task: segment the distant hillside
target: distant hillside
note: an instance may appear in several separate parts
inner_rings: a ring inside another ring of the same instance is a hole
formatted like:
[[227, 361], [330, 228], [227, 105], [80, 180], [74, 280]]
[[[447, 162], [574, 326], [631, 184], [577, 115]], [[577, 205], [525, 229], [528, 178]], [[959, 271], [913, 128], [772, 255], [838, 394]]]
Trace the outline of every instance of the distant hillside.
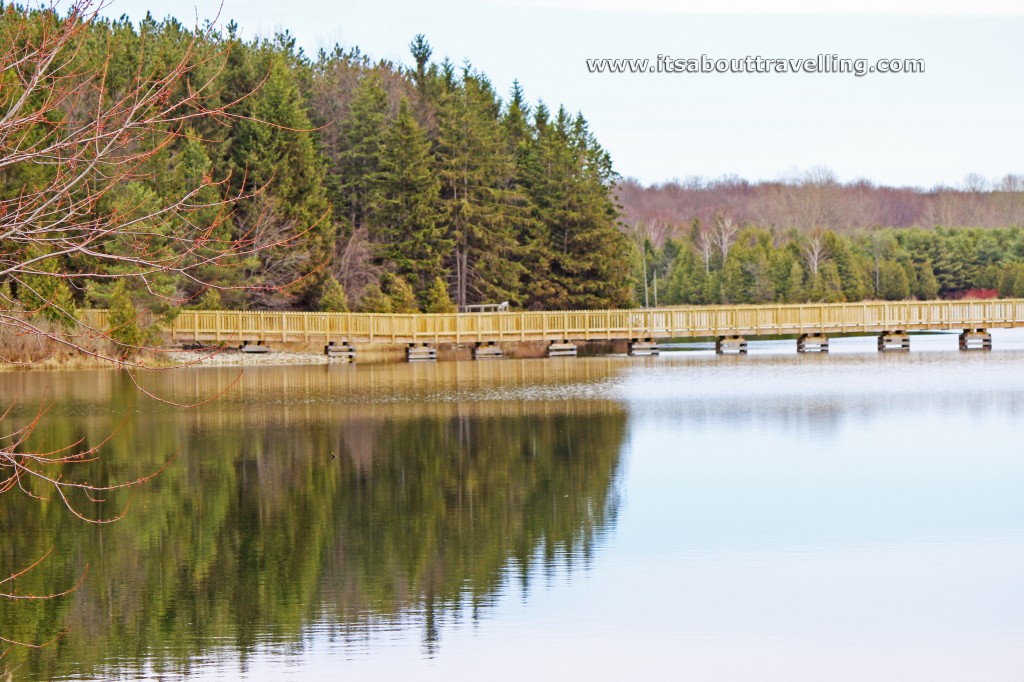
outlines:
[[695, 219], [708, 224], [721, 216], [741, 225], [748, 224], [766, 228], [796, 228], [801, 231], [822, 228], [840, 231], [876, 227], [999, 227], [1024, 225], [1024, 176], [1011, 174], [992, 186], [979, 177], [969, 176], [963, 188], [936, 188], [929, 190], [877, 186], [865, 181], [847, 184], [839, 183], [828, 170], [817, 170], [795, 179], [785, 181], [753, 183], [737, 178], [711, 180], [696, 178], [650, 186], [628, 179], [619, 183], [618, 195], [626, 225], [659, 243], [678, 226], [690, 227]]

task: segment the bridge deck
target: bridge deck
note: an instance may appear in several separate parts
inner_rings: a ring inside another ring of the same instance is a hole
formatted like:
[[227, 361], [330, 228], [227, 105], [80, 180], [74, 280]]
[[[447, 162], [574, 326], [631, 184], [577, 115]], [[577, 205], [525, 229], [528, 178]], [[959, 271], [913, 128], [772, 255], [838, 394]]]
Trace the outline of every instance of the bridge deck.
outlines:
[[[873, 334], [890, 331], [952, 330], [1006, 328], [1024, 326], [1024, 299], [977, 301], [870, 302], [830, 304], [706, 306], [649, 309], [534, 312], [495, 312], [436, 314], [387, 314], [296, 312], [183, 311], [177, 317], [169, 331], [174, 341], [231, 342], [278, 342], [344, 340], [351, 342], [432, 343], [454, 343], [531, 341], [652, 339], [852, 333]], [[105, 311], [86, 311], [84, 320], [99, 329], [106, 326]]]

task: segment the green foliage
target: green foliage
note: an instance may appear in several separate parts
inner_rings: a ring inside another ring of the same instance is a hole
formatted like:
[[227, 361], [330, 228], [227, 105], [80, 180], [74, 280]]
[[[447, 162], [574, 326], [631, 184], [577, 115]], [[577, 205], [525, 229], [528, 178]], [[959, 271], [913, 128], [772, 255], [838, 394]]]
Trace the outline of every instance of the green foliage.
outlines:
[[415, 313], [419, 312], [416, 298], [408, 282], [402, 276], [388, 273], [381, 278], [381, 289], [390, 301], [390, 312], [397, 313]]
[[456, 311], [456, 306], [452, 303], [447, 287], [444, 282], [439, 276], [435, 278], [428, 292], [424, 308], [424, 312], [429, 313], [451, 313]]
[[906, 271], [900, 264], [890, 260], [882, 260], [880, 268], [878, 297], [887, 300], [907, 300], [910, 296], [910, 281]]
[[391, 299], [382, 291], [379, 284], [374, 283], [366, 287], [360, 300], [356, 308], [356, 312], [373, 313], [389, 313], [393, 312]]
[[[416, 396], [423, 387], [383, 395], [379, 372], [331, 374], [302, 369], [307, 395], [296, 397], [289, 387], [296, 374], [240, 378], [252, 400], [243, 411], [225, 400], [206, 405], [199, 419], [194, 411], [141, 409], [129, 379], [118, 373], [67, 373], [24, 385], [50, 386], [45, 398], [56, 403], [27, 444], [41, 452], [54, 451], [80, 440], [86, 447], [104, 443], [102, 457], [75, 465], [80, 478], [97, 484], [146, 476], [176, 457], [152, 482], [128, 491], [107, 491], [101, 506], [75, 497], [83, 511], [120, 510], [130, 501], [132, 510], [116, 524], [89, 524], [26, 495], [6, 496], [4, 539], [13, 550], [0, 553], [0, 575], [9, 576], [52, 549], [45, 564], [16, 580], [19, 594], [47, 594], [74, 585], [89, 565], [87, 581], [67, 598], [19, 601], [0, 610], [0, 634], [24, 642], [42, 643], [66, 631], [56, 646], [10, 648], [5, 660], [17, 679], [138, 677], [145, 665], [186, 675], [212, 656], [245, 657], [271, 632], [279, 646], [301, 646], [312, 627], [328, 622], [345, 636], [337, 644], [355, 651], [386, 622], [419, 622], [429, 643], [443, 626], [472, 608], [481, 615], [509, 584], [543, 586], [547, 570], [583, 570], [617, 514], [622, 445], [627, 434], [627, 417], [621, 407], [585, 404], [523, 412], [531, 406], [493, 401], [460, 404], [384, 399], [371, 405], [336, 400], [338, 395]], [[224, 389], [223, 375], [199, 371], [187, 383], [171, 372], [146, 377], [167, 399], [193, 404]], [[116, 617], [96, 617], [116, 605]]]
[[[573, 117], [562, 107], [551, 122], [545, 108], [539, 107], [535, 117], [536, 134], [532, 145], [521, 139], [513, 150], [520, 154], [518, 178], [533, 206], [531, 222], [525, 224], [527, 237], [526, 303], [530, 307], [580, 309], [627, 306], [631, 302], [630, 248], [617, 225], [618, 212], [609, 191], [616, 179], [608, 154], [595, 140], [581, 114]], [[519, 106], [511, 108], [506, 118], [508, 128], [525, 139]]]
[[41, 274], [35, 275], [26, 275], [19, 280], [17, 288], [19, 300], [25, 309], [50, 322], [67, 327], [74, 323], [77, 308], [67, 281], [60, 275], [58, 259], [37, 249], [29, 249], [29, 257], [42, 258], [32, 267]]
[[438, 125], [435, 145], [435, 167], [441, 181], [440, 198], [441, 220], [453, 248], [445, 260], [446, 267], [453, 275], [455, 300], [457, 304], [519, 300], [520, 279], [525, 271], [522, 261], [522, 244], [517, 238], [527, 217], [522, 195], [514, 187], [514, 164], [503, 139], [499, 120], [501, 105], [487, 78], [466, 66], [459, 79], [449, 66], [441, 75], [443, 88], [437, 106]]
[[918, 266], [917, 279], [917, 285], [913, 292], [916, 298], [923, 300], [931, 300], [938, 297], [940, 290], [940, 286], [933, 269], [930, 261], [925, 261]]
[[[870, 298], [958, 296], [973, 288], [1014, 292], [1015, 265], [1024, 261], [1024, 229], [876, 229], [854, 234], [815, 229], [818, 251], [812, 255], [798, 232], [748, 226], [718, 243], [711, 238], [717, 225], [681, 225], [659, 237], [624, 238], [614, 194], [619, 178], [583, 115], [528, 102], [518, 81], [503, 102], [484, 73], [430, 60], [434, 51], [422, 35], [411, 41], [412, 66], [372, 61], [357, 49], [324, 51], [313, 61], [301, 53], [288, 33], [244, 43], [233, 26], [198, 38], [177, 21], [146, 19], [135, 26], [125, 20], [90, 23], [87, 40], [66, 67], [83, 75], [104, 73], [105, 97], [116, 101], [141, 73], [159, 74], [194, 48], [197, 71], [173, 95], [185, 98], [190, 85], [211, 77], [209, 106], [237, 100], [232, 117], [190, 119], [153, 147], [131, 180], [97, 196], [94, 219], [121, 227], [98, 241], [92, 251], [47, 261], [15, 287], [22, 306], [59, 323], [80, 304], [109, 306], [114, 281], [123, 278], [138, 312], [166, 321], [186, 302], [203, 297], [198, 306], [253, 309], [321, 309], [331, 276], [364, 307], [435, 310], [458, 304], [508, 301], [528, 309], [610, 308], [648, 303], [699, 304], [861, 300]], [[58, 168], [48, 164], [18, 164], [0, 176], [0, 200], [11, 200], [51, 179]], [[181, 196], [189, 196], [188, 227], [207, 231], [199, 242], [187, 247], [178, 240], [185, 218], [163, 210]], [[381, 273], [392, 273], [408, 284], [416, 303], [372, 289]], [[14, 102], [24, 86], [9, 74], [1, 79], [0, 104]], [[139, 255], [166, 265], [141, 278], [126, 277]], [[0, 21], [8, 32], [17, 29], [23, 9], [6, 5]], [[47, 128], [41, 123], [25, 132], [25, 146], [42, 139]], [[0, 258], [26, 258], [7, 243], [0, 245]], [[55, 109], [44, 125], [57, 125], [63, 114]], [[240, 245], [243, 255], [219, 258]]]
[[108, 325], [110, 338], [118, 344], [119, 353], [125, 358], [135, 354], [144, 343], [144, 336], [138, 325], [138, 316], [124, 279], [119, 279], [112, 289], [108, 309]]
[[342, 285], [332, 276], [327, 279], [322, 292], [319, 303], [319, 310], [325, 312], [348, 312], [347, 299]]
[[434, 171], [429, 141], [424, 130], [416, 123], [407, 99], [402, 98], [397, 116], [388, 126], [379, 158], [379, 169], [372, 176], [370, 236], [375, 243], [379, 259], [408, 281], [416, 291], [425, 292], [432, 281], [443, 274], [442, 261], [453, 245], [446, 235], [439, 211], [440, 184]]
[[191, 307], [195, 310], [206, 310], [211, 311], [224, 309], [224, 304], [219, 290], [211, 288], [205, 291], [195, 306]]

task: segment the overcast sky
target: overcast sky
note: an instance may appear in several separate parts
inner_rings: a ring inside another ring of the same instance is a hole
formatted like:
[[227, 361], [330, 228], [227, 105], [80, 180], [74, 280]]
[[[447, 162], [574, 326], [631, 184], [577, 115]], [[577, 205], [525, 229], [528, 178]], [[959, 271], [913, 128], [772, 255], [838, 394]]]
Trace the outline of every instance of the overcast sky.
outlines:
[[[970, 172], [995, 180], [1008, 173], [1024, 174], [1024, 5], [1008, 0], [863, 0], [849, 1], [785, 0], [769, 3], [746, 0], [697, 0], [692, 2], [585, 0], [492, 0], [423, 2], [384, 0], [332, 3], [310, 0], [222, 0], [112, 0], [106, 14], [142, 18], [148, 9], [158, 18], [172, 14], [188, 24], [220, 15], [220, 24], [234, 18], [247, 38], [288, 29], [308, 52], [333, 45], [358, 46], [372, 57], [410, 63], [407, 46], [414, 34], [424, 33], [434, 48], [435, 60], [469, 61], [488, 76], [503, 95], [518, 78], [529, 99], [584, 112], [600, 142], [611, 152], [618, 173], [650, 183], [691, 176], [737, 175], [751, 180], [776, 179], [825, 165], [844, 180], [866, 178], [876, 183], [928, 187], [938, 184], [960, 185]], [[586, 58], [729, 57], [813, 58], [822, 53], [847, 58], [923, 58], [924, 74], [870, 74], [859, 78], [849, 74], [601, 74], [588, 72]], [[755, 14], [770, 5], [776, 14]]]

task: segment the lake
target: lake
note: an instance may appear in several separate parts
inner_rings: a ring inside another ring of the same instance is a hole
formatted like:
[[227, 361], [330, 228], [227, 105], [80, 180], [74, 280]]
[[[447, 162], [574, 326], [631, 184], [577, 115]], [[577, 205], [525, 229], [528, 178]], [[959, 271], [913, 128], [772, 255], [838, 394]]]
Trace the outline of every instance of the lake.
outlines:
[[650, 358], [606, 357], [384, 365], [184, 369], [144, 374], [137, 383], [166, 403], [146, 396], [123, 372], [0, 372], [2, 407], [16, 400], [4, 432], [24, 424], [48, 406], [29, 442], [38, 450], [102, 443], [97, 461], [73, 466], [65, 474], [100, 485], [159, 473], [139, 488], [106, 494], [103, 503], [72, 494], [70, 506], [89, 518], [124, 517], [111, 524], [84, 523], [58, 500], [37, 500], [14, 488], [3, 495], [0, 574], [7, 575], [52, 552], [10, 589], [22, 594], [73, 593], [49, 600], [0, 602], [0, 638], [48, 646], [12, 648], [4, 660], [14, 679], [134, 679], [715, 680], [1021, 680], [1024, 671], [1024, 331], [995, 331], [993, 352], [957, 352], [955, 333], [914, 336], [911, 353], [876, 353], [873, 338], [834, 339], [829, 355], [796, 355], [793, 341], [753, 343], [748, 357], [717, 356], [701, 344]]

